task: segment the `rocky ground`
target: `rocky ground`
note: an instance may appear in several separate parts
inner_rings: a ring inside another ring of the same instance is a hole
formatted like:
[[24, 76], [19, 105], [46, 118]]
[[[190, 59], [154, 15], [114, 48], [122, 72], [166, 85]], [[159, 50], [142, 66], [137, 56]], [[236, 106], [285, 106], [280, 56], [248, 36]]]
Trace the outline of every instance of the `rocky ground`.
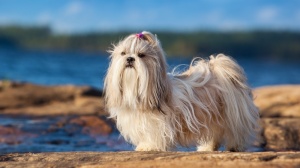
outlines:
[[283, 151], [284, 150], [300, 150], [300, 85], [286, 85], [284, 86], [273, 86], [258, 88], [254, 90], [255, 104], [259, 108], [261, 116], [262, 128], [262, 135], [264, 142], [263, 146], [267, 150]]
[[51, 87], [36, 85], [28, 83], [19, 83], [6, 81], [2, 81], [0, 84], [0, 114], [19, 115], [42, 116], [67, 115], [87, 115], [91, 114], [100, 115], [104, 115], [105, 111], [104, 110], [103, 99], [101, 98], [102, 92], [98, 90], [94, 89], [90, 87], [76, 87], [71, 85], [59, 86], [53, 86]]
[[[89, 152], [49, 153], [27, 153], [23, 154], [17, 153], [0, 155], [0, 167], [98, 167], [109, 167], [113, 166], [118, 167], [181, 167], [185, 166], [190, 167], [198, 166], [221, 167], [234, 167], [238, 166], [249, 167], [300, 167], [300, 85], [287, 85], [283, 86], [262, 87], [254, 90], [255, 103], [260, 109], [262, 130], [261, 129], [262, 141], [257, 145], [266, 152], [250, 152], [240, 153], [218, 152], [205, 153], [193, 152], [125, 152], [103, 153], [99, 152], [95, 153]], [[81, 127], [80, 132], [88, 135], [94, 137], [111, 134], [114, 125], [103, 117], [107, 114], [104, 108], [104, 104], [101, 91], [88, 87], [62, 86], [42, 86], [26, 83], [18, 83], [6, 81], [0, 81], [0, 115], [41, 117], [68, 116], [72, 115], [73, 117], [58, 121], [53, 129], [64, 128], [72, 128], [68, 125], [78, 125]], [[22, 139], [18, 139], [20, 136], [15, 135], [24, 135], [25, 139], [35, 136], [34, 132], [25, 131], [17, 127], [7, 126], [0, 126], [0, 144], [5, 144], [9, 146], [21, 143]], [[75, 134], [79, 130], [75, 130], [70, 134]]]
[[227, 152], [104, 152], [64, 152], [60, 153], [43, 153], [9, 154], [0, 156], [0, 167], [15, 168], [32, 168], [39, 167], [43, 168], [48, 167], [77, 167], [88, 168], [99, 167], [103, 168], [110, 167], [124, 167], [129, 168], [133, 167], [146, 168], [160, 167], [169, 168], [207, 167], [211, 168], [216, 167], [228, 168], [243, 167], [243, 168], [250, 167], [261, 167], [265, 168], [274, 167], [284, 167], [282, 168], [296, 167], [300, 167], [300, 152], [263, 152], [249, 153]]

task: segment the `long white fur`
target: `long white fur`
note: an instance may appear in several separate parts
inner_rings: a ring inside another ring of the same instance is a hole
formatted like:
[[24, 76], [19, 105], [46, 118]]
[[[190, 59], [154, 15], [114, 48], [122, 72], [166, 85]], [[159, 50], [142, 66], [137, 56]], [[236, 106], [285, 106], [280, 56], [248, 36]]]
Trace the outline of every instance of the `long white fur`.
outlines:
[[[111, 52], [111, 62], [105, 80], [105, 98], [110, 117], [116, 120], [117, 127], [125, 139], [136, 146], [136, 150], [145, 151], [155, 150], [162, 151], [170, 150], [177, 145], [197, 145], [199, 151], [208, 151], [217, 150], [220, 145], [224, 145], [227, 150], [243, 151], [250, 145], [256, 136], [258, 125], [259, 114], [257, 109], [253, 103], [251, 90], [247, 84], [246, 78], [242, 69], [237, 63], [230, 58], [222, 54], [215, 56], [211, 56], [210, 60], [194, 59], [186, 72], [166, 74], [167, 65], [164, 54], [157, 37], [148, 32], [143, 32], [144, 38], [139, 38], [132, 34], [117, 44]], [[129, 56], [135, 58], [133, 68], [126, 68], [126, 60]], [[139, 58], [137, 53], [144, 53], [145, 57]], [[122, 51], [127, 54], [121, 55]]]

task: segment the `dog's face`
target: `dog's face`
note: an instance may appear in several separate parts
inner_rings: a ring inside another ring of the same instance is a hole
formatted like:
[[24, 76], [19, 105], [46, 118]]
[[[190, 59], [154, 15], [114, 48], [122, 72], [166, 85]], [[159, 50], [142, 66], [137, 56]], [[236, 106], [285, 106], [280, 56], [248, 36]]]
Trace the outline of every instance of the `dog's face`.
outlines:
[[147, 32], [143, 32], [143, 35], [139, 36], [135, 34], [129, 36], [123, 40], [118, 43], [111, 52], [111, 61], [112, 66], [115, 66], [115, 65], [112, 64], [117, 64], [116, 66], [120, 66], [118, 67], [121, 68], [123, 72], [129, 70], [140, 71], [145, 70], [152, 69], [152, 71], [158, 67], [156, 66], [161, 66], [161, 63], [165, 63], [159, 42], [156, 38], [156, 37], [151, 34]]
[[[114, 101], [119, 102], [124, 105], [125, 101], [128, 107], [144, 106], [145, 108], [148, 106], [157, 106], [159, 98], [162, 93], [162, 88], [165, 87], [166, 73], [166, 63], [164, 55], [158, 40], [155, 36], [148, 32], [141, 32], [143, 33], [130, 35], [115, 46], [111, 52], [111, 62], [105, 81], [105, 87], [106, 93], [111, 92], [118, 92]], [[113, 97], [112, 95], [107, 98]]]

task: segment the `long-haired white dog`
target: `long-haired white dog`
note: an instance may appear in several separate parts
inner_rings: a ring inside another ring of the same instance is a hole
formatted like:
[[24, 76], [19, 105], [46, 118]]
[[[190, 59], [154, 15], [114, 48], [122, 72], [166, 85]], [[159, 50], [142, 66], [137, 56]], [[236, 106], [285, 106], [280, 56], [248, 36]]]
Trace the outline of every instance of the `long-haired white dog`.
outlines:
[[137, 151], [167, 151], [178, 145], [187, 146], [194, 145], [198, 145], [198, 151], [211, 151], [216, 150], [223, 144], [226, 150], [241, 151], [246, 149], [256, 135], [258, 124], [259, 115], [257, 109], [253, 103], [251, 90], [247, 84], [243, 69], [234, 61], [230, 58], [222, 54], [215, 56], [211, 56], [209, 61], [200, 59], [192, 61], [188, 70], [179, 74], [168, 74], [165, 56], [158, 39], [152, 33], [145, 32], [130, 35], [115, 46], [111, 52], [111, 60], [105, 81], [105, 95], [106, 105], [111, 117], [116, 120], [117, 127], [126, 140], [135, 145]]

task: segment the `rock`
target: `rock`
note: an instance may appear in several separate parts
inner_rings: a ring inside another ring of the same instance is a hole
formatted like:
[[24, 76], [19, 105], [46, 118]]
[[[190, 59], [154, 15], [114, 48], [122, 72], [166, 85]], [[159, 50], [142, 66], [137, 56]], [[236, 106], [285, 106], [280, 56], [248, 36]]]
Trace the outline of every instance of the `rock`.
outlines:
[[15, 145], [21, 143], [25, 139], [30, 137], [34, 137], [35, 135], [30, 133], [26, 133], [22, 131], [17, 128], [8, 126], [1, 126], [0, 124], [0, 144], [4, 144]]
[[106, 113], [104, 109], [104, 102], [102, 96], [102, 92], [93, 88], [85, 86], [86, 87], [81, 87], [69, 85], [61, 86], [43, 86], [26, 83], [2, 82], [0, 86], [0, 114], [10, 114], [33, 115], [38, 116], [76, 114], [81, 114], [85, 115], [90, 114], [100, 114], [105, 115]]
[[281, 119], [274, 118], [270, 118], [268, 119], [262, 119], [262, 124], [264, 129], [263, 132], [263, 136], [265, 140], [265, 149], [268, 150], [274, 150], [278, 151], [289, 150], [300, 150], [300, 118], [279, 118]]
[[300, 152], [261, 152], [251, 153], [243, 152], [245, 153], [231, 152], [61, 152], [59, 153], [44, 153], [8, 154], [0, 156], [0, 167], [7, 168], [40, 167], [42, 168], [47, 167], [84, 167], [88, 168], [93, 167], [141, 167], [139, 168], [148, 167], [180, 168], [183, 167], [239, 167], [262, 167], [266, 168], [273, 167], [300, 167]]
[[254, 90], [254, 101], [256, 105], [259, 109], [261, 117], [262, 129], [262, 135], [265, 149], [268, 150], [282, 151], [283, 150], [300, 150], [300, 85], [284, 85], [280, 86], [270, 86], [258, 88]]
[[300, 117], [300, 85], [284, 85], [282, 86], [271, 86], [258, 88], [254, 90], [254, 101], [256, 105], [259, 109], [260, 111], [261, 117]]
[[68, 122], [70, 123], [79, 125], [83, 127], [82, 131], [83, 133], [91, 135], [92, 137], [96, 137], [100, 135], [107, 135], [112, 132], [112, 127], [106, 122], [102, 119], [96, 116], [80, 116], [78, 117], [73, 119]]

